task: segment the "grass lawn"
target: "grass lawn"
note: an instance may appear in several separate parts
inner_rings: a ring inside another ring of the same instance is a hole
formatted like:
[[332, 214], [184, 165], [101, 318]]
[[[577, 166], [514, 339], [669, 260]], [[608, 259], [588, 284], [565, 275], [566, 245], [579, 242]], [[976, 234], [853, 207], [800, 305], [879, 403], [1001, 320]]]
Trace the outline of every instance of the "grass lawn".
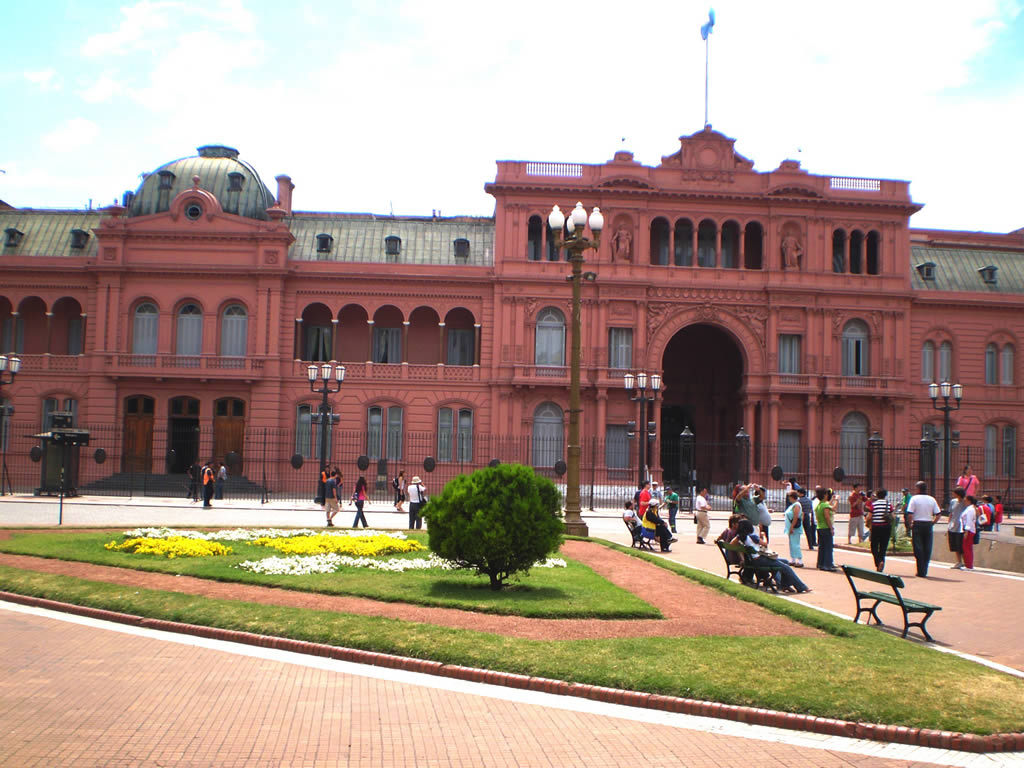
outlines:
[[[234, 567], [240, 562], [281, 555], [275, 550], [245, 542], [223, 542], [232, 548], [232, 555], [173, 559], [103, 549], [106, 542], [125, 540], [120, 534], [91, 533], [16, 533], [11, 539], [0, 541], [0, 551], [226, 581], [338, 595], [358, 596], [381, 600], [539, 618], [581, 617], [586, 618], [662, 618], [659, 611], [633, 594], [606, 581], [583, 564], [567, 559], [567, 568], [535, 568], [499, 592], [490, 590], [487, 578], [460, 571], [412, 570], [400, 574], [346, 566], [331, 574], [287, 575], [256, 574]], [[429, 551], [388, 556], [399, 558], [428, 557]], [[414, 533], [409, 536], [426, 545], [427, 534]]]
[[[738, 638], [725, 636], [533, 641], [404, 621], [210, 599], [169, 592], [151, 591], [0, 567], [0, 589], [147, 616], [272, 635], [577, 682], [855, 720], [980, 733], [1024, 730], [1024, 712], [1012, 703], [1024, 701], [1024, 681], [867, 627], [728, 582], [721, 578], [608, 544], [686, 577], [824, 630], [826, 636], [807, 638], [767, 636]], [[3, 542], [3, 549], [29, 538], [67, 540], [79, 534], [51, 536], [37, 534]], [[554, 583], [571, 578], [571, 570], [554, 569]], [[398, 575], [369, 571], [371, 579]], [[722, 620], [736, 621], [742, 608]], [[101, 543], [109, 534], [92, 539]]]

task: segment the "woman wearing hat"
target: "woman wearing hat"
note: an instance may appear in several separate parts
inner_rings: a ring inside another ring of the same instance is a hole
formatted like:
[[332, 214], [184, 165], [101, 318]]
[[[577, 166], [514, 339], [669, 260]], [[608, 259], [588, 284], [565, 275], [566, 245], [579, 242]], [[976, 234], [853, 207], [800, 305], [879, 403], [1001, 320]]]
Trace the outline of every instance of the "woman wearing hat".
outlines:
[[409, 529], [422, 529], [422, 518], [420, 514], [420, 510], [427, 500], [427, 496], [421, 478], [416, 474], [406, 488], [406, 493], [409, 504], [408, 512], [409, 516]]

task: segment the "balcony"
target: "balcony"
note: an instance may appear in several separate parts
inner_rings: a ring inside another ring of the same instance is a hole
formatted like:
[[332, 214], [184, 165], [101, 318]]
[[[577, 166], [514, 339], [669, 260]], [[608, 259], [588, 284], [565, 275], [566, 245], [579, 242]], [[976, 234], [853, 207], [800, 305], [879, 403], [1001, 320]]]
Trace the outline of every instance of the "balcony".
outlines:
[[826, 375], [822, 377], [823, 385], [823, 394], [827, 396], [894, 396], [906, 394], [906, 388], [904, 382], [899, 379], [888, 377]]
[[[481, 381], [480, 367], [475, 365], [416, 364], [404, 363], [395, 364], [362, 362], [342, 362], [346, 369], [346, 382], [358, 383], [362, 382], [389, 381], [457, 383], [467, 382], [474, 383]], [[320, 364], [307, 361], [294, 360], [293, 365], [293, 376], [305, 378], [308, 366], [312, 364]]]
[[29, 372], [44, 371], [68, 373], [84, 370], [86, 366], [83, 362], [84, 356], [80, 355], [25, 354], [17, 353], [22, 362], [22, 372]]
[[161, 378], [190, 378], [244, 380], [262, 379], [265, 359], [246, 357], [225, 357], [213, 355], [187, 355], [105, 354], [104, 359], [104, 370], [108, 375], [119, 376], [141, 376]]

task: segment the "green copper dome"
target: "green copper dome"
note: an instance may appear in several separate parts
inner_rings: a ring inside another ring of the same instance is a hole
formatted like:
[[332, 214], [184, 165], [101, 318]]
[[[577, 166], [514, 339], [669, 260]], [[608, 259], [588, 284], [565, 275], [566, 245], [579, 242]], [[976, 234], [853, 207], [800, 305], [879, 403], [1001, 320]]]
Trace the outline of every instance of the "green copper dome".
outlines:
[[238, 159], [238, 151], [230, 147], [218, 145], [199, 146], [197, 156], [183, 158], [166, 164], [146, 175], [128, 206], [128, 216], [147, 215], [166, 211], [177, 194], [193, 186], [193, 176], [199, 176], [199, 187], [214, 195], [226, 212], [254, 219], [266, 219], [266, 209], [274, 205], [275, 197], [263, 183], [255, 169]]

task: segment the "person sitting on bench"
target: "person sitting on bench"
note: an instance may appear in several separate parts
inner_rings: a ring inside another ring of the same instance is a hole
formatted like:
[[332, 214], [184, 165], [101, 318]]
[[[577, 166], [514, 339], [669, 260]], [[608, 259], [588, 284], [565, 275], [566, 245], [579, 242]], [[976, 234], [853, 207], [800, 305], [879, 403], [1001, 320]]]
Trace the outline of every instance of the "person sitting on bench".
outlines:
[[755, 531], [749, 520], [742, 518], [737, 525], [737, 535], [736, 540], [745, 545], [754, 549], [757, 554], [752, 556], [752, 562], [760, 566], [770, 566], [774, 572], [779, 588], [787, 592], [805, 593], [812, 591], [799, 578], [788, 562], [761, 552], [762, 542], [761, 538]]
[[658, 538], [660, 542], [662, 552], [670, 552], [670, 544], [678, 540], [672, 536], [667, 523], [662, 519], [658, 513], [659, 504], [657, 500], [652, 498], [647, 506], [642, 520], [643, 532], [647, 538]]

